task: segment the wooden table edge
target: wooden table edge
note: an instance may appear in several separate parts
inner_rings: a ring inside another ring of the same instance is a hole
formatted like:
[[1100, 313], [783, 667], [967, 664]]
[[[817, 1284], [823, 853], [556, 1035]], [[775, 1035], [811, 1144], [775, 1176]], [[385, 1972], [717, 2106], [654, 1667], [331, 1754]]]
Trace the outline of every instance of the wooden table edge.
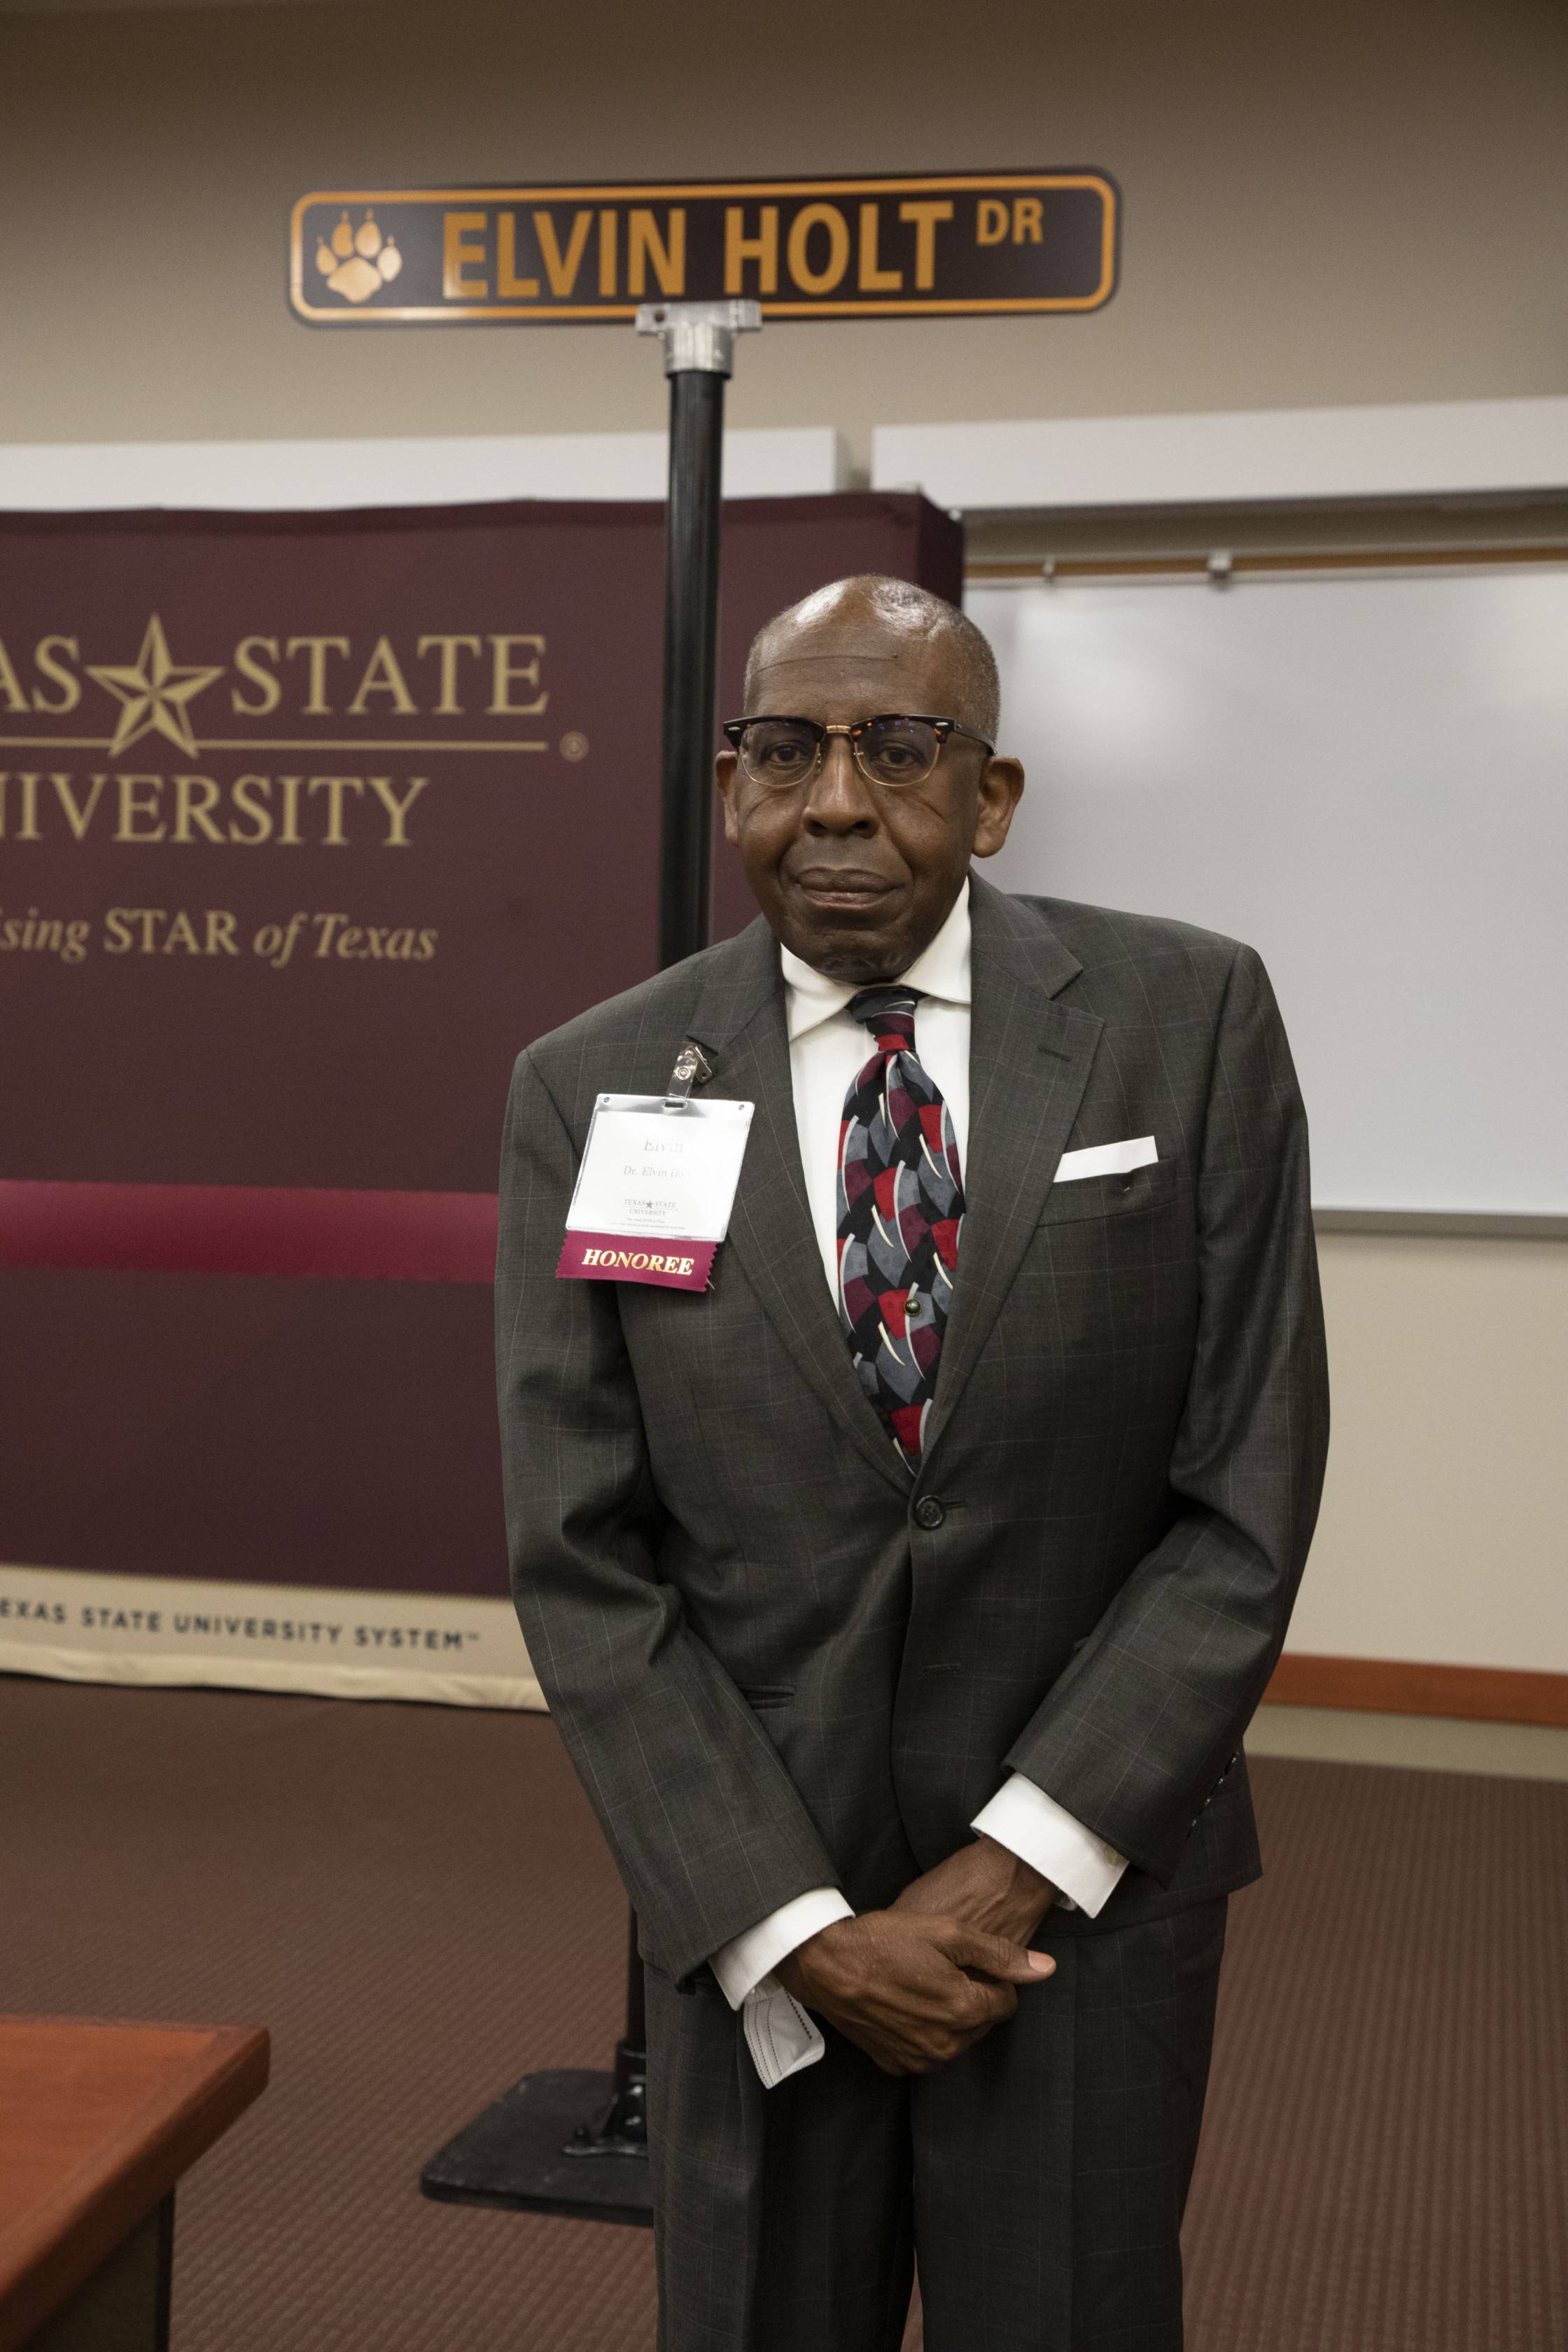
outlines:
[[[180, 2179], [258, 2096], [269, 2078], [270, 2039], [267, 2029], [187, 2024], [177, 2021], [0, 2014], [0, 2023], [202, 2034], [205, 2042], [128, 2117], [120, 2133], [15, 2228], [0, 2236], [0, 2352], [17, 2352], [30, 2336], [160, 2203]], [[127, 2160], [125, 2143], [141, 2137]]]

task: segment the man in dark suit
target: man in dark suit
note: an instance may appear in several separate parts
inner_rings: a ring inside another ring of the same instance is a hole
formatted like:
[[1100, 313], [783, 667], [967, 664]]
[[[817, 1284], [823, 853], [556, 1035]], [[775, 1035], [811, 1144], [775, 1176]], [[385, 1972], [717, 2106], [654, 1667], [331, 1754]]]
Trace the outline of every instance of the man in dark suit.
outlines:
[[[498, 1344], [515, 1591], [533, 1663], [637, 1909], [647, 1970], [650, 2126], [665, 2352], [895, 2352], [918, 2257], [929, 2352], [1175, 2352], [1182, 2340], [1179, 2225], [1202, 2113], [1227, 1895], [1260, 1868], [1240, 1738], [1279, 1651], [1321, 1484], [1327, 1399], [1301, 1104], [1268, 982], [1250, 949], [1174, 922], [997, 893], [970, 869], [1002, 845], [1024, 778], [995, 752], [996, 669], [973, 625], [924, 592], [874, 579], [837, 583], [763, 631], [718, 782], [763, 916], [746, 930], [538, 1041], [516, 1066], [502, 1178]], [[564, 1220], [597, 1096], [664, 1092], [687, 1046], [700, 1047], [700, 1094], [756, 1106], [729, 1229], [706, 1292], [555, 1276]]]

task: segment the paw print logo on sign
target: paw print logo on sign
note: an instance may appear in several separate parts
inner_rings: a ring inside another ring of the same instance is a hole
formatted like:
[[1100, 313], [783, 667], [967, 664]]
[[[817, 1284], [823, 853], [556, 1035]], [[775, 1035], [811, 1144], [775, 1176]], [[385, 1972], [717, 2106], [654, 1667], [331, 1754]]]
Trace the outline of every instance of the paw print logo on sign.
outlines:
[[384, 236], [370, 208], [357, 230], [352, 226], [346, 207], [330, 239], [317, 242], [316, 265], [331, 290], [355, 305], [363, 303], [398, 276], [404, 258], [394, 238]]

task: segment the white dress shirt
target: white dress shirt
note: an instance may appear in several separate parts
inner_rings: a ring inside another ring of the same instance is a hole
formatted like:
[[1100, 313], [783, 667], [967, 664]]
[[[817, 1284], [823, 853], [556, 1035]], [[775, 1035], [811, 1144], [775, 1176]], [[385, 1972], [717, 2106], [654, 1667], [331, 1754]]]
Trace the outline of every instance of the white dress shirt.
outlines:
[[[849, 1087], [875, 1048], [868, 1031], [845, 1010], [858, 987], [825, 976], [782, 949], [795, 1118], [806, 1193], [826, 1279], [837, 1307], [837, 1161], [843, 1107]], [[732, 2009], [742, 2011], [748, 2044], [766, 2087], [813, 2063], [824, 2053], [823, 2037], [805, 2011], [783, 1990], [773, 1971], [798, 1946], [837, 1919], [855, 1916], [838, 1889], [826, 1886], [805, 1892], [764, 1918], [710, 1957], [714, 1975]], [[1053, 1884], [1063, 1904], [1097, 1916], [1127, 1867], [1123, 1858], [1026, 1778], [1013, 1772], [971, 1825], [1008, 1848]], [[971, 1006], [971, 930], [967, 881], [941, 930], [900, 979], [922, 995], [916, 1013], [916, 1052], [949, 1106], [962, 1168], [967, 1165]]]

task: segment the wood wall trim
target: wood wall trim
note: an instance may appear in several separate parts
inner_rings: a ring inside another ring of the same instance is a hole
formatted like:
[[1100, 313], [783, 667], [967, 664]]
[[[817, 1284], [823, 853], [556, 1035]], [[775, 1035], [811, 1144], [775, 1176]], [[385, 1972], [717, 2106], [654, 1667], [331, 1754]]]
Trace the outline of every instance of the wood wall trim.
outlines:
[[1282, 1655], [1264, 1696], [1266, 1704], [1531, 1724], [1568, 1728], [1568, 1674], [1293, 1654]]

